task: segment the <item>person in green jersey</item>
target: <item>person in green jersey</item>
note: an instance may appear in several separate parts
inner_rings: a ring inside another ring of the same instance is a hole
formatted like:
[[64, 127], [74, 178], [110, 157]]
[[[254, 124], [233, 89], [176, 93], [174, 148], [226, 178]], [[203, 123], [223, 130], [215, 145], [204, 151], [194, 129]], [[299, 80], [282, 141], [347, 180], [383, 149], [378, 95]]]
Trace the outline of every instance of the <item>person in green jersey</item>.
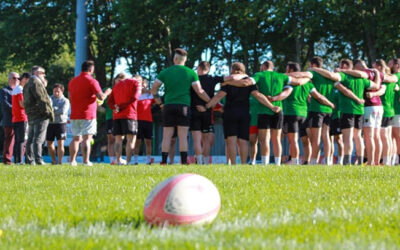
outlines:
[[395, 149], [393, 148], [397, 145], [393, 145], [392, 140], [392, 127], [393, 119], [395, 115], [394, 106], [394, 102], [395, 88], [398, 92], [397, 83], [398, 79], [396, 75], [391, 75], [390, 68], [386, 66], [385, 60], [379, 59], [372, 66], [384, 75], [383, 83], [386, 87], [386, 91], [384, 95], [381, 96], [382, 105], [384, 110], [383, 115], [381, 130], [382, 146], [383, 144], [382, 150], [383, 154], [382, 155], [384, 165], [392, 165], [392, 159], [395, 154]]
[[333, 102], [335, 106], [335, 109], [333, 109], [331, 121], [330, 125], [330, 129], [331, 143], [332, 147], [331, 154], [332, 160], [335, 152], [335, 148], [334, 145], [336, 141], [338, 151], [337, 154], [337, 159], [336, 163], [340, 165], [344, 164], [343, 163], [344, 150], [343, 145], [343, 141], [342, 134], [340, 126], [340, 120], [339, 99], [339, 92], [336, 88], [333, 93]]
[[[182, 164], [187, 164], [187, 158], [188, 144], [187, 137], [189, 126], [190, 108], [190, 89], [193, 88], [200, 98], [207, 102], [211, 99], [201, 87], [198, 76], [195, 71], [185, 66], [185, 63], [187, 59], [187, 52], [182, 48], [175, 49], [174, 60], [174, 65], [165, 69], [158, 74], [157, 78], [154, 82], [151, 91], [154, 96], [157, 96], [158, 90], [164, 84], [165, 94], [165, 98], [163, 108], [163, 130], [162, 153], [162, 165], [167, 163], [169, 149], [171, 144], [171, 139], [173, 135], [175, 126], [177, 126], [179, 141], [179, 146]], [[162, 101], [156, 97], [156, 101], [159, 105]]]
[[[400, 91], [396, 91], [395, 93], [394, 100], [394, 108], [395, 114], [393, 122], [392, 133], [392, 135], [394, 142], [397, 146], [397, 153], [396, 151], [397, 157], [396, 164], [400, 163], [399, 162], [400, 154], [400, 100]], [[388, 65], [390, 68], [393, 75], [397, 76], [398, 80], [396, 84], [397, 84], [398, 88], [400, 88], [400, 59], [396, 58], [390, 60]]]
[[[306, 84], [292, 87], [288, 90], [292, 93], [283, 101], [284, 113], [284, 127], [287, 128], [287, 133], [288, 139], [290, 146], [290, 152], [291, 160], [289, 164], [299, 165], [299, 160], [300, 152], [298, 142], [299, 137], [298, 135], [300, 127], [304, 125], [308, 113], [307, 100], [308, 96], [310, 95], [317, 100], [323, 104], [334, 109], [334, 105], [325, 97], [319, 93], [311, 82], [307, 82]], [[288, 62], [286, 69], [286, 73], [300, 72], [300, 64], [292, 62]], [[281, 97], [285, 95], [283, 91], [280, 95], [269, 98], [272, 102], [277, 101], [281, 99]]]
[[258, 119], [258, 115], [257, 111], [258, 101], [252, 96], [250, 96], [250, 119], [249, 140], [249, 150], [250, 164], [255, 166], [256, 162], [257, 149], [258, 137], [258, 129], [257, 125]]

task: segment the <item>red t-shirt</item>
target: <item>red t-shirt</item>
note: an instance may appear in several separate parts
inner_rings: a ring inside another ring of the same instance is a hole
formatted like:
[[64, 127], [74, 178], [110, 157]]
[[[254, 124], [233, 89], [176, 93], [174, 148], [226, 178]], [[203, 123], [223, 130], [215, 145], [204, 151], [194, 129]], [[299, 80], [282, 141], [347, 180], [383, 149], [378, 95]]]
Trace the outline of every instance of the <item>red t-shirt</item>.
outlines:
[[122, 119], [126, 119], [137, 120], [137, 102], [140, 92], [139, 84], [136, 80], [132, 79], [127, 79], [117, 83], [113, 88], [112, 92], [107, 101], [107, 103], [112, 110], [116, 109], [114, 106], [115, 104], [119, 106], [120, 110], [118, 113], [113, 112], [113, 120]]
[[149, 93], [147, 93], [140, 95], [137, 104], [138, 120], [153, 122], [151, 109], [152, 106], [155, 102], [153, 95]]
[[19, 85], [15, 87], [12, 92], [12, 121], [13, 123], [20, 122], [26, 122], [27, 120], [27, 116], [25, 110], [25, 108], [20, 105], [20, 101], [24, 102], [23, 101], [23, 88]]
[[[375, 96], [371, 98], [367, 98], [366, 93], [369, 92], [375, 92], [379, 90], [366, 90], [364, 93], [365, 106], [380, 106], [382, 105], [381, 101], [380, 96]], [[368, 79], [372, 81], [376, 80], [375, 79], [375, 73], [374, 71], [370, 69], [366, 69], [365, 71], [368, 75]], [[379, 84], [381, 87], [384, 76], [380, 71], [381, 82]]]
[[70, 100], [71, 108], [71, 119], [74, 120], [80, 119], [85, 120], [91, 120], [96, 119], [97, 106], [96, 97], [96, 93], [102, 92], [101, 88], [97, 80], [95, 79], [89, 74], [83, 71], [80, 75], [72, 79], [69, 83], [68, 88]]

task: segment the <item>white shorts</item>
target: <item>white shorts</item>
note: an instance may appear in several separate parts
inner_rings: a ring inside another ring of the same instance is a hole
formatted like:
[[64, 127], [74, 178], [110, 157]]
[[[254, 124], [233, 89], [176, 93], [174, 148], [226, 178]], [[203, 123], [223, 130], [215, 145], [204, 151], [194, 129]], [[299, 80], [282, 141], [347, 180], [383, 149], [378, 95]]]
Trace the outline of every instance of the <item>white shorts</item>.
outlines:
[[383, 115], [383, 107], [381, 106], [368, 106], [364, 108], [364, 120], [363, 127], [376, 128], [380, 128], [381, 126]]
[[71, 125], [72, 135], [74, 136], [91, 135], [95, 135], [97, 132], [97, 120], [95, 119], [91, 120], [71, 120]]
[[400, 115], [395, 115], [393, 121], [393, 127], [400, 128]]

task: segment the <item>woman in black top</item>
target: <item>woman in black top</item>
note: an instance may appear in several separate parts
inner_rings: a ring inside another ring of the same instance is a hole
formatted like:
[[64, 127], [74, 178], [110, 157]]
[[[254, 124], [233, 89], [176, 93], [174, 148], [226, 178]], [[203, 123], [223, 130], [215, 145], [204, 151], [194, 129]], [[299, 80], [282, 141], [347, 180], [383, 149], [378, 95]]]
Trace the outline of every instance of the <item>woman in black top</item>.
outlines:
[[[221, 89], [206, 106], [208, 108], [215, 106], [222, 98], [226, 96], [226, 102], [224, 108], [223, 123], [224, 131], [224, 135], [226, 139], [228, 164], [236, 164], [236, 156], [237, 154], [236, 149], [239, 144], [239, 152], [241, 164], [245, 164], [247, 159], [248, 151], [249, 129], [250, 124], [249, 103], [249, 96], [251, 94], [261, 103], [275, 112], [280, 112], [280, 108], [274, 105], [262, 94], [258, 91], [256, 85], [252, 85], [245, 87], [238, 87], [230, 85], [224, 85]], [[231, 74], [245, 74], [245, 66], [239, 62], [234, 62], [231, 68]]]

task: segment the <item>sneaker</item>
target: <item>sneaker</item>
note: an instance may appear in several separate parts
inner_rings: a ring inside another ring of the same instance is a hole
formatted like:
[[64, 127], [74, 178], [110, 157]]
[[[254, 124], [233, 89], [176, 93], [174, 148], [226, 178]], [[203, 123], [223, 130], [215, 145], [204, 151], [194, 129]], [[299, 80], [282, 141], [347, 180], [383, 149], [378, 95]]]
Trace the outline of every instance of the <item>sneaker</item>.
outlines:
[[90, 162], [84, 163], [82, 164], [85, 166], [90, 166], [88, 167], [93, 166], [93, 163], [89, 161]]
[[74, 162], [70, 162], [70, 165], [73, 166], [77, 166], [78, 165], [76, 161], [72, 161]]
[[40, 162], [36, 162], [36, 165], [49, 165], [43, 161], [38, 161]]

